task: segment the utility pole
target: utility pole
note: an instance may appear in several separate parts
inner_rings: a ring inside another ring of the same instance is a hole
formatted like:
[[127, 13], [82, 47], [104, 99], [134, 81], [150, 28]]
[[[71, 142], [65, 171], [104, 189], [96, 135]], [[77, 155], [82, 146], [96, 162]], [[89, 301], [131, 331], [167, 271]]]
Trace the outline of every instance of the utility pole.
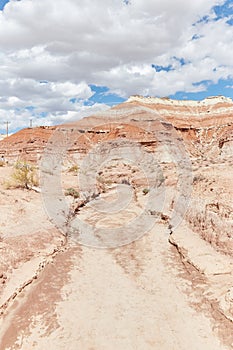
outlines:
[[6, 124], [6, 134], [8, 138], [9, 128], [9, 124], [12, 122], [7, 121], [3, 123]]

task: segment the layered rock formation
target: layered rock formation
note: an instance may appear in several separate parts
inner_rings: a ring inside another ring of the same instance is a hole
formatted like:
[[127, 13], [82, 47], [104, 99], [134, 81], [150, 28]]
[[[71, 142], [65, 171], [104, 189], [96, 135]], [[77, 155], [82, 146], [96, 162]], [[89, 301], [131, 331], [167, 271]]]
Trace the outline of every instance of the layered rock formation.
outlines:
[[[72, 146], [71, 152], [75, 151], [79, 153], [86, 152], [90, 147], [90, 143], [96, 143], [117, 138], [133, 138], [145, 143], [143, 144], [150, 146], [150, 133], [161, 132], [169, 134], [169, 130], [174, 128], [183, 139], [191, 157], [194, 158], [206, 158], [227, 157], [232, 155], [233, 132], [233, 123], [232, 119], [233, 109], [233, 101], [229, 98], [221, 97], [214, 97], [208, 98], [202, 101], [182, 101], [172, 100], [165, 98], [146, 98], [138, 96], [131, 96], [126, 102], [115, 107], [108, 111], [95, 116], [85, 118], [75, 123], [62, 126], [71, 130], [72, 126], [75, 131], [76, 144]], [[0, 143], [0, 154], [5, 153], [9, 159], [26, 158], [30, 158], [35, 161], [39, 158], [48, 140], [56, 128], [54, 127], [38, 127], [25, 129], [4, 139]]]
[[36, 162], [39, 160], [40, 156], [44, 149], [52, 133], [55, 129], [55, 127], [38, 127], [32, 128], [23, 129], [16, 133], [10, 136], [3, 139], [0, 143], [0, 154], [3, 155], [8, 162], [13, 163], [19, 160], [26, 160]]
[[[132, 96], [124, 103], [119, 105], [104, 113], [92, 117], [88, 117], [69, 125], [64, 125], [64, 127], [69, 128], [73, 127], [78, 137], [77, 148], [74, 144], [72, 149], [78, 152], [85, 152], [90, 147], [89, 143], [95, 143], [122, 137], [137, 139], [149, 145], [151, 140], [148, 136], [148, 132], [157, 132], [162, 129], [165, 130], [175, 128], [184, 140], [190, 155], [195, 158], [204, 157], [228, 156], [232, 154], [233, 132], [233, 124], [232, 120], [233, 106], [232, 99], [220, 96], [208, 98], [202, 101], [182, 101], [172, 100], [165, 98], [146, 98], [138, 96]], [[6, 154], [10, 159], [23, 158], [30, 158], [36, 161], [44, 148], [49, 138], [55, 130], [55, 127], [40, 127], [24, 129], [18, 132], [5, 139], [0, 142], [0, 152]]]

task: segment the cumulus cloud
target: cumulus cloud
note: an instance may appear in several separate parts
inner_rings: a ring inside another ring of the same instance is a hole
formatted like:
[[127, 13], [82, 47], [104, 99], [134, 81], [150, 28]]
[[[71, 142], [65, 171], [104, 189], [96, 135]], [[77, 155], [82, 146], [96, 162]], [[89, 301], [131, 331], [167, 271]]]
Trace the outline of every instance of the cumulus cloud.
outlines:
[[[107, 107], [98, 103], [90, 106], [86, 102], [95, 94], [89, 85], [106, 86], [112, 91], [125, 98], [131, 94], [155, 95], [162, 96], [176, 93], [178, 91], [195, 92], [207, 88], [201, 82], [206, 80], [216, 82], [220, 79], [228, 79], [232, 73], [232, 52], [233, 27], [226, 22], [226, 18], [217, 19], [212, 6], [224, 4], [224, 0], [162, 0], [132, 0], [128, 2], [117, 0], [42, 0], [38, 1], [28, 0], [11, 0], [0, 13], [0, 118], [6, 120], [6, 110], [16, 127], [22, 127], [31, 116], [42, 122], [54, 123], [77, 119], [84, 115]], [[152, 65], [171, 66], [171, 69], [157, 71]]]

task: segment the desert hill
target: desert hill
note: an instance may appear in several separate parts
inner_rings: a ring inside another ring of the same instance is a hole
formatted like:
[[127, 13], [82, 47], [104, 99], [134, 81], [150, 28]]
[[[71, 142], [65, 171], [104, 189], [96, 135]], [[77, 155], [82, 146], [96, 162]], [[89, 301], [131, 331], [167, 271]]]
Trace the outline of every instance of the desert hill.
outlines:
[[0, 142], [0, 154], [5, 154], [9, 159], [27, 159], [33, 161], [38, 161], [50, 137], [56, 128], [75, 128], [75, 138], [80, 141], [71, 147], [70, 152], [74, 151], [79, 153], [86, 152], [90, 147], [89, 143], [97, 143], [106, 138], [109, 140], [118, 137], [134, 138], [146, 142], [146, 138], [149, 146], [150, 136], [148, 139], [147, 134], [156, 132], [167, 133], [172, 129], [176, 130], [178, 135], [183, 139], [191, 157], [197, 158], [208, 157], [212, 158], [228, 156], [232, 155], [233, 139], [233, 101], [229, 98], [221, 96], [208, 98], [202, 101], [180, 101], [162, 98], [146, 98], [139, 96], [131, 96], [127, 101], [101, 114], [85, 118], [76, 122], [61, 126], [53, 127], [39, 127], [23, 129]]

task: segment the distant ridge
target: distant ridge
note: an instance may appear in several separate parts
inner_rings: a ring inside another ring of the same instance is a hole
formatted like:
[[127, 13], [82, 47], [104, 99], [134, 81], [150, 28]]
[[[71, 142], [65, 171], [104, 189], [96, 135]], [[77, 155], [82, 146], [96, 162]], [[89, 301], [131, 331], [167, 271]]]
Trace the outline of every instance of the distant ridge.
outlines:
[[197, 100], [179, 100], [173, 99], [166, 97], [158, 98], [160, 97], [144, 97], [140, 95], [131, 95], [126, 102], [139, 102], [149, 104], [155, 104], [172, 105], [176, 105], [181, 106], [179, 105], [188, 106], [198, 106], [202, 105], [205, 106], [210, 105], [214, 105], [220, 103], [222, 103], [233, 104], [233, 100], [231, 98], [223, 96], [212, 96], [205, 98], [206, 99], [195, 101]]

